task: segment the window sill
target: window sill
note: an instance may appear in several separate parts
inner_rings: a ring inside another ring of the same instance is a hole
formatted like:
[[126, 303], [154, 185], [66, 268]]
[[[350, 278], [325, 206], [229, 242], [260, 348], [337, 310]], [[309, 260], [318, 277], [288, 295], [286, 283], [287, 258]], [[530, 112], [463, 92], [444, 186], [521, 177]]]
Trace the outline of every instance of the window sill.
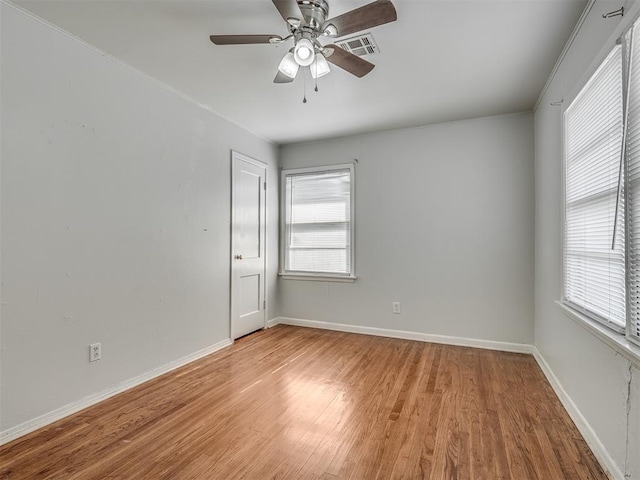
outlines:
[[630, 361], [637, 367], [640, 367], [640, 347], [630, 341], [622, 334], [613, 331], [596, 321], [591, 319], [568, 306], [557, 300], [556, 303], [564, 314], [593, 335]]
[[358, 278], [355, 276], [337, 276], [328, 275], [298, 274], [278, 273], [279, 277], [284, 280], [291, 280], [314, 281], [330, 282], [347, 283], [352, 283]]

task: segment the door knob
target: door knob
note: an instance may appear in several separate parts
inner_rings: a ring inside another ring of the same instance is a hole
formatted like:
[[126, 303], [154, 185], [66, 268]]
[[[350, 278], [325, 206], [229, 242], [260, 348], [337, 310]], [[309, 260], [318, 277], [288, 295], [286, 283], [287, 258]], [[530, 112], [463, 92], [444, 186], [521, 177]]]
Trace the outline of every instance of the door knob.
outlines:
[[239, 255], [235, 255], [235, 259], [239, 260], [243, 260], [241, 259], [243, 258], [241, 254], [237, 254]]

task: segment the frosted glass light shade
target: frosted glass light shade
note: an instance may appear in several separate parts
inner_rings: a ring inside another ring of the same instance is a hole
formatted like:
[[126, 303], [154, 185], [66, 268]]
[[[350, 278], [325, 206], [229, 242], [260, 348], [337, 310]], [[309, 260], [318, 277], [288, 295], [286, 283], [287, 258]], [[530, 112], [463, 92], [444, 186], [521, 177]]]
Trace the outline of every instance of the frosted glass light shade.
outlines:
[[294, 53], [288, 52], [283, 58], [278, 66], [278, 70], [283, 74], [291, 78], [295, 78], [297, 74], [299, 67], [298, 63], [294, 60]]
[[322, 54], [317, 55], [315, 60], [310, 66], [311, 75], [313, 79], [319, 78], [329, 73], [330, 73], [330, 67], [328, 62]]
[[306, 38], [302, 38], [296, 43], [294, 51], [294, 57], [296, 62], [301, 66], [309, 66], [314, 60], [315, 56], [314, 47], [311, 41]]

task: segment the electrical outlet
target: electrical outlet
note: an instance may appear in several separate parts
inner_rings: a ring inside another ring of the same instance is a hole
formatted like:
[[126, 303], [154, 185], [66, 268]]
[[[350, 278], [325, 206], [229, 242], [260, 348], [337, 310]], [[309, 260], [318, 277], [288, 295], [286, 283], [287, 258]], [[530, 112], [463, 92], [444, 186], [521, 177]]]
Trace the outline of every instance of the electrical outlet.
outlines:
[[400, 302], [392, 302], [392, 312], [395, 314], [400, 314], [401, 312]]
[[90, 362], [94, 362], [100, 360], [101, 358], [101, 343], [94, 343], [89, 346], [90, 348]]

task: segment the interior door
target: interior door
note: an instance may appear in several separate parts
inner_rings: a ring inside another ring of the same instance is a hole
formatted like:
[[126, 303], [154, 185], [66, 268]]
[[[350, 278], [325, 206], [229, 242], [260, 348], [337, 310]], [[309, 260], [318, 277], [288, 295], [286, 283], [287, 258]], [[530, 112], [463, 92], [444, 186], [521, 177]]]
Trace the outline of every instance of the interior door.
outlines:
[[236, 152], [232, 152], [232, 246], [231, 313], [231, 337], [234, 339], [265, 327], [265, 283], [266, 261], [265, 254], [266, 200], [266, 165]]

